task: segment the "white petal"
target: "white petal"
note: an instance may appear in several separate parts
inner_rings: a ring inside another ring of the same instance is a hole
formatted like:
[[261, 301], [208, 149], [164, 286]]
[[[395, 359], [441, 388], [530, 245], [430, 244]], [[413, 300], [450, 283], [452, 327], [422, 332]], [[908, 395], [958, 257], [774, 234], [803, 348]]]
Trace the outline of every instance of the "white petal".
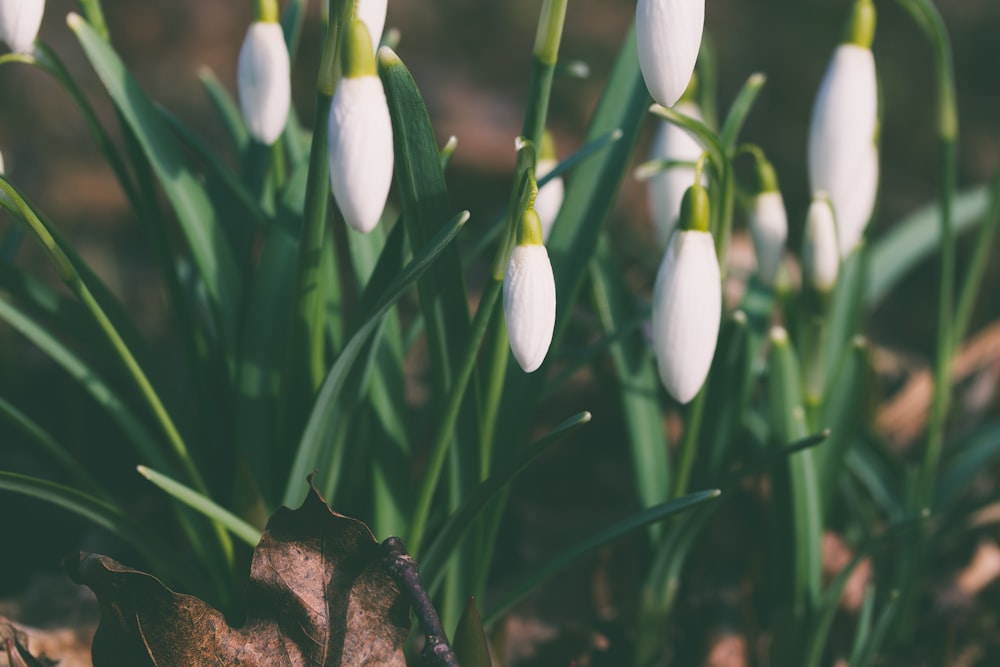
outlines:
[[814, 104], [809, 135], [808, 155], [810, 183], [813, 194], [821, 191], [826, 192], [835, 203], [849, 196], [858, 174], [870, 156], [874, 141], [877, 119], [877, 86], [874, 59], [870, 50], [851, 44], [842, 44], [837, 49], [829, 65]]
[[556, 296], [554, 278], [548, 254], [543, 245], [518, 245], [513, 249], [506, 271], [503, 288], [505, 322], [512, 351], [519, 364], [525, 372], [533, 372], [541, 366], [551, 342], [555, 322]]
[[31, 53], [39, 30], [44, 11], [45, 0], [0, 0], [0, 37], [15, 53]]
[[[556, 177], [540, 188], [534, 203], [534, 210], [538, 214], [542, 227], [543, 239], [547, 240], [562, 204], [564, 196], [564, 183], [561, 177]], [[536, 173], [539, 180], [557, 166], [558, 161], [553, 159], [538, 159]]]
[[841, 259], [844, 259], [857, 246], [872, 215], [877, 195], [879, 179], [879, 157], [877, 147], [872, 143], [867, 157], [856, 172], [855, 177], [847, 192], [830, 194], [837, 225]]
[[290, 65], [288, 52], [280, 25], [276, 23], [254, 22], [249, 28], [241, 49], [238, 62], [238, 90], [242, 112], [250, 133], [256, 140], [268, 145], [274, 143], [282, 132], [286, 124], [290, 106]]
[[716, 348], [721, 316], [721, 277], [712, 236], [709, 232], [677, 230], [672, 236], [659, 270], [655, 284], [652, 321], [654, 346], [661, 380], [669, 393], [680, 403], [688, 403], [694, 398], [706, 380]]
[[357, 18], [363, 22], [367, 26], [372, 39], [372, 47], [373, 53], [377, 52], [383, 31], [386, 18], [387, 8], [387, 0], [358, 0], [357, 5]]
[[636, 40], [641, 72], [647, 87], [654, 100], [665, 107], [675, 104], [689, 84], [699, 52], [704, 24], [704, 0], [638, 0], [636, 12]]
[[787, 215], [781, 194], [773, 191], [762, 193], [755, 197], [748, 212], [749, 224], [757, 258], [759, 276], [765, 284], [772, 285], [779, 269], [788, 233]]
[[[665, 248], [672, 232], [676, 226], [684, 193], [694, 182], [694, 167], [677, 166], [658, 173], [649, 179], [648, 186], [649, 205], [660, 247]], [[673, 124], [661, 119], [650, 150], [650, 159], [692, 162], [696, 162], [704, 150], [689, 132]], [[685, 101], [676, 105], [675, 109], [686, 116], [702, 120], [698, 107]], [[707, 186], [707, 180], [703, 173], [702, 184]]]
[[378, 222], [384, 210], [392, 180], [394, 159], [392, 128], [385, 94], [380, 80], [372, 75], [353, 78], [345, 78], [340, 81], [333, 97], [328, 126], [329, 140], [329, 164], [332, 189], [338, 205], [347, 223], [360, 232], [370, 232]]
[[0, 175], [4, 174], [5, 173], [5, 169], [3, 157], [2, 153], [0, 153]]
[[830, 291], [835, 286], [839, 269], [839, 249], [836, 225], [831, 207], [825, 199], [819, 198], [813, 200], [808, 211], [804, 236], [802, 257], [804, 273], [808, 283], [820, 291]]

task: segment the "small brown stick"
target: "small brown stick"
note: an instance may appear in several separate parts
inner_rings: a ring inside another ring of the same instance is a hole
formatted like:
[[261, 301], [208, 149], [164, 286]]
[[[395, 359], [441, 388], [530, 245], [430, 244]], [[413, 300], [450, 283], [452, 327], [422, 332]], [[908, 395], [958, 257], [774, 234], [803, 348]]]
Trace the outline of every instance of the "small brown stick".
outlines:
[[396, 582], [409, 596], [411, 605], [416, 615], [425, 636], [425, 645], [421, 655], [424, 662], [431, 667], [461, 667], [443, 629], [437, 613], [423, 584], [416, 564], [412, 557], [407, 554], [400, 537], [389, 537], [382, 542], [388, 571]]

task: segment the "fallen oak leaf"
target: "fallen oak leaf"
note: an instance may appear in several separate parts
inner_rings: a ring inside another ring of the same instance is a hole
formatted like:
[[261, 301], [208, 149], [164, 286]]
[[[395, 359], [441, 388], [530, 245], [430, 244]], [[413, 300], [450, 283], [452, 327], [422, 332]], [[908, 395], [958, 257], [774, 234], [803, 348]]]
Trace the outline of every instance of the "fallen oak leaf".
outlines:
[[221, 613], [198, 598], [169, 591], [155, 577], [124, 566], [105, 556], [84, 553], [69, 569], [74, 580], [95, 590], [101, 610], [101, 621], [92, 647], [94, 667], [199, 665], [279, 667], [317, 664], [331, 667], [406, 666], [402, 648], [410, 629], [409, 604], [385, 567], [383, 551], [364, 522], [332, 512], [314, 488], [298, 510], [279, 508], [272, 516], [253, 556], [247, 594], [247, 619], [241, 628], [231, 628]]

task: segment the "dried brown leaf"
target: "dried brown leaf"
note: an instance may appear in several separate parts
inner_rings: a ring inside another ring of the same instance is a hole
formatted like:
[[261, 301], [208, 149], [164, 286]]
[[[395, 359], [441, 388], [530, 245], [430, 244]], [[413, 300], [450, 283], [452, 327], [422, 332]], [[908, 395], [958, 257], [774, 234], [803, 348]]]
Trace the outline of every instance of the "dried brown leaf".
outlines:
[[172, 592], [150, 575], [128, 568], [107, 557], [82, 553], [70, 576], [96, 591], [101, 609], [101, 623], [93, 642], [94, 667], [199, 665], [280, 667], [284, 666], [317, 665], [335, 667], [406, 666], [402, 648], [410, 628], [408, 603], [385, 568], [383, 552], [365, 523], [333, 512], [314, 490], [298, 510], [280, 509], [272, 516], [253, 556], [247, 595], [247, 620], [240, 629], [230, 627], [221, 613], [196, 597]]

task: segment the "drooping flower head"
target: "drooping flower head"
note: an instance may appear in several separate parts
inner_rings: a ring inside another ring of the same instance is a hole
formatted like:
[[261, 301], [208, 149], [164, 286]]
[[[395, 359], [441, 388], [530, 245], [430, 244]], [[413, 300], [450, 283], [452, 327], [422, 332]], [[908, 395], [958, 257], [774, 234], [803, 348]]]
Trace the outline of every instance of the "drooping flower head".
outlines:
[[713, 359], [718, 337], [722, 304], [721, 273], [712, 236], [708, 230], [709, 214], [709, 198], [706, 189], [698, 183], [689, 188], [684, 197], [679, 227], [672, 234], [655, 281], [652, 321], [654, 350], [661, 380], [670, 395], [682, 404], [690, 402], [704, 385]]
[[552, 340], [554, 329], [556, 306], [556, 295], [554, 277], [549, 256], [543, 244], [541, 222], [536, 211], [529, 207], [519, 220], [518, 241], [511, 253], [506, 270], [503, 285], [503, 298], [505, 321], [512, 352], [522, 369], [529, 373], [538, 369], [544, 360]]
[[[377, 74], [368, 28], [359, 20], [353, 20], [345, 32], [342, 57], [344, 75], [334, 91], [328, 122], [328, 150], [331, 185], [335, 199], [347, 223], [358, 231], [366, 233], [374, 229], [384, 210], [392, 180], [394, 159], [392, 127], [385, 92]], [[395, 58], [395, 54], [384, 46], [386, 56]]]
[[759, 277], [764, 284], [773, 285], [779, 270], [788, 233], [787, 214], [774, 168], [761, 152], [755, 150], [754, 193], [750, 200], [747, 212], [749, 225], [757, 259]]
[[39, 30], [44, 11], [45, 0], [0, 0], [0, 39], [8, 45], [14, 53], [31, 53]]
[[[564, 197], [564, 183], [562, 177], [555, 177], [539, 189], [534, 204], [534, 209], [541, 221], [543, 240], [548, 240], [554, 222], [560, 210]], [[554, 141], [550, 133], [546, 129], [542, 138], [536, 170], [539, 179], [543, 178], [558, 165]]]
[[674, 105], [685, 91], [692, 76], [700, 47], [704, 25], [704, 0], [638, 0], [636, 12], [636, 42], [641, 72], [650, 94], [657, 103], [669, 107]]
[[829, 197], [837, 221], [841, 255], [846, 256], [860, 240], [872, 212], [878, 181], [879, 166], [876, 146], [877, 114], [877, 83], [875, 65], [871, 49], [875, 26], [875, 10], [871, 0], [856, 0], [844, 42], [838, 46], [827, 69], [814, 104], [809, 134], [808, 155], [810, 184], [813, 194], [823, 191]]
[[263, 3], [268, 9], [249, 28], [241, 48], [238, 61], [238, 91], [242, 114], [252, 137], [261, 143], [268, 145], [273, 144], [285, 129], [290, 108], [291, 92], [289, 55], [281, 27], [277, 21], [277, 3]]
[[836, 224], [830, 203], [823, 193], [819, 193], [813, 200], [808, 210], [803, 238], [802, 263], [805, 282], [812, 288], [821, 293], [829, 293], [835, 287], [839, 271], [840, 258]]

